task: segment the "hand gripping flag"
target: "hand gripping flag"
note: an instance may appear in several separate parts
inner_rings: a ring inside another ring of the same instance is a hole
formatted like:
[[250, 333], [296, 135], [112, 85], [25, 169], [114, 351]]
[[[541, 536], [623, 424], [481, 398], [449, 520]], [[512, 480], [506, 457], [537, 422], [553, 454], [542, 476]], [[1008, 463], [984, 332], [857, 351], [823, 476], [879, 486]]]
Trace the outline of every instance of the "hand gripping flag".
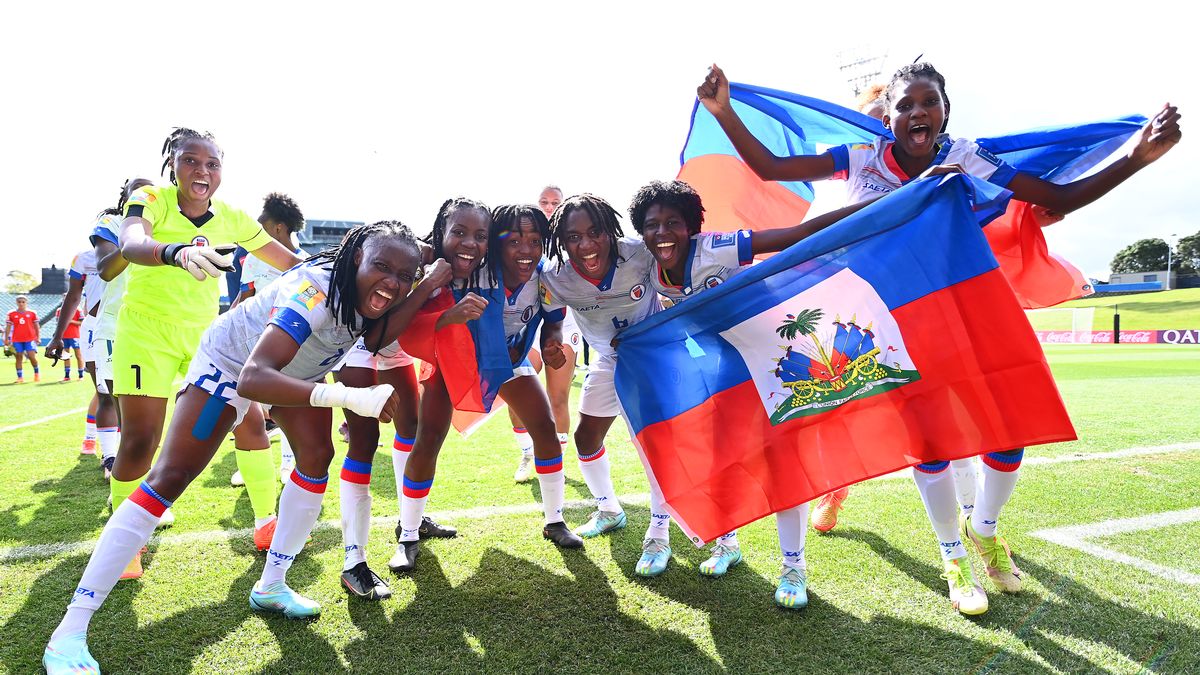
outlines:
[[1076, 438], [1040, 347], [980, 230], [977, 213], [988, 213], [1008, 193], [961, 175], [917, 181], [693, 299], [654, 316], [624, 332], [618, 347], [616, 388], [649, 477], [661, 488], [670, 512], [694, 542], [707, 541], [771, 513], [799, 505], [829, 491], [916, 464]]
[[465, 324], [453, 324], [435, 330], [437, 320], [458, 301], [447, 287], [438, 292], [426, 302], [398, 340], [405, 352], [431, 366], [422, 370], [422, 379], [426, 379], [436, 371], [440, 371], [454, 408], [461, 411], [484, 413], [489, 412], [502, 384], [512, 377], [512, 367], [503, 338], [502, 311], [503, 291], [499, 289], [469, 289], [489, 301], [481, 317]]
[[[743, 163], [714, 117], [696, 100], [678, 177], [695, 187], [704, 200], [710, 228], [717, 231], [787, 227], [802, 221], [815, 195], [807, 182], [763, 182]], [[730, 85], [731, 104], [752, 134], [777, 156], [818, 154], [829, 146], [872, 142], [879, 136], [892, 137], [878, 120], [835, 104], [779, 90], [734, 83]], [[976, 141], [1019, 171], [1064, 184], [1094, 168], [1140, 129], [1146, 118], [1133, 116], [1089, 124], [1040, 129]], [[1025, 308], [1038, 308], [1090, 294], [1093, 290], [1081, 272], [1068, 261], [1048, 251], [1041, 229], [1027, 204], [1013, 200], [1006, 216], [990, 224], [988, 236], [1005, 275]]]

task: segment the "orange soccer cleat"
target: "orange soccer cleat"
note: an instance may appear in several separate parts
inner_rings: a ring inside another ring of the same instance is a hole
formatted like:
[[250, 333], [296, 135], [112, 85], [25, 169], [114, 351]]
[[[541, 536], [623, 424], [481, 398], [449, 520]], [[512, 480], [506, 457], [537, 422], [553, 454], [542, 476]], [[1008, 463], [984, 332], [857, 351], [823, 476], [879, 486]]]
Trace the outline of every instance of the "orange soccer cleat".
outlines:
[[831, 530], [837, 525], [837, 515], [849, 493], [848, 487], [844, 487], [828, 493], [820, 497], [815, 507], [812, 511], [811, 519], [812, 527], [822, 534]]

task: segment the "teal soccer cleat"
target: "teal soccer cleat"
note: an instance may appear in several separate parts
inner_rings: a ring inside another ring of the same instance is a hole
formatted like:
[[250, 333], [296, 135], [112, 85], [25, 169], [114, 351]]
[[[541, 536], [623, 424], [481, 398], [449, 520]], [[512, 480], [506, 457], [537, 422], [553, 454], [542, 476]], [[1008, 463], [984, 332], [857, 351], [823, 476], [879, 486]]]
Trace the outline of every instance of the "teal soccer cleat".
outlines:
[[291, 589], [285, 583], [281, 582], [263, 589], [261, 580], [256, 582], [249, 597], [249, 603], [252, 609], [257, 611], [279, 613], [290, 619], [309, 618], [319, 616], [321, 610], [320, 605], [316, 602], [300, 595]]
[[648, 538], [643, 541], [643, 553], [635, 567], [635, 573], [644, 577], [652, 577], [660, 575], [665, 571], [671, 556], [671, 548], [666, 543], [656, 539]]
[[92, 674], [99, 675], [100, 669], [97, 661], [91, 656], [86, 643], [86, 636], [83, 632], [56, 640], [52, 640], [45, 649], [42, 661], [44, 667], [48, 675], [69, 674]]
[[807, 580], [804, 572], [795, 568], [785, 567], [781, 576], [774, 597], [776, 604], [783, 608], [797, 610], [805, 608], [808, 604], [807, 587]]
[[575, 533], [583, 538], [593, 538], [603, 534], [624, 528], [628, 522], [624, 511], [617, 513], [606, 512], [597, 510], [584, 525], [576, 529]]
[[742, 556], [740, 548], [718, 544], [711, 550], [711, 556], [699, 566], [700, 573], [707, 576], [720, 576], [725, 574], [729, 569], [742, 561]]

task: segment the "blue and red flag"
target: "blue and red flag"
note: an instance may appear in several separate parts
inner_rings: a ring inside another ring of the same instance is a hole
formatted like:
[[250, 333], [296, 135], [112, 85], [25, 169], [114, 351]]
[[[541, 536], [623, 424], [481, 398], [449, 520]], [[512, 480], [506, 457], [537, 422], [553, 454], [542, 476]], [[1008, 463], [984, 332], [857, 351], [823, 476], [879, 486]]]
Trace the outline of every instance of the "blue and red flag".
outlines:
[[[696, 100], [678, 177], [695, 187], [704, 200], [709, 227], [715, 231], [788, 227], [802, 221], [815, 196], [809, 183], [762, 181], [743, 163], [714, 117]], [[873, 118], [835, 104], [779, 90], [734, 83], [730, 85], [731, 104], [749, 130], [776, 156], [818, 154], [829, 146], [873, 142], [879, 135], [890, 139], [892, 134]], [[1060, 183], [1070, 182], [1100, 163], [1142, 127], [1145, 117], [1131, 116], [1089, 124], [1039, 129], [998, 137], [977, 139], [978, 143], [1018, 170]], [[1043, 307], [1092, 293], [1089, 283], [1075, 266], [1048, 251], [1041, 229], [1028, 204], [1013, 200], [1006, 216], [991, 223], [989, 235], [1002, 270], [1025, 308]]]
[[799, 505], [832, 490], [915, 464], [1073, 439], [1075, 434], [1037, 340], [981, 232], [979, 216], [1008, 197], [1008, 193], [961, 175], [915, 182], [691, 300], [660, 313], [624, 332], [618, 347], [616, 388], [650, 479], [660, 486], [669, 510], [694, 542], [706, 541], [772, 513]]
[[503, 289], [469, 289], [489, 302], [480, 318], [463, 324], [453, 324], [434, 330], [442, 313], [454, 306], [457, 300], [449, 288], [444, 288], [429, 299], [414, 318], [399, 339], [403, 351], [427, 364], [422, 370], [422, 379], [427, 379], [434, 370], [440, 371], [454, 408], [461, 411], [481, 413], [489, 412], [502, 384], [513, 376], [512, 366], [503, 337], [502, 311]]

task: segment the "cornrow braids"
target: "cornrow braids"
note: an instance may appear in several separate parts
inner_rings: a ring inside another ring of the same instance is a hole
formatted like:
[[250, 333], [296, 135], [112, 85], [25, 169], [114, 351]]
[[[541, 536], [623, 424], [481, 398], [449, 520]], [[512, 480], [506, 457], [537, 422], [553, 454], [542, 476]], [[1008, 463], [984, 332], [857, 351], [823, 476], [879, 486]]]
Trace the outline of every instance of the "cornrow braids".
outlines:
[[[450, 215], [461, 208], [469, 208], [478, 210], [491, 218], [491, 210], [482, 202], [464, 197], [456, 197], [445, 200], [440, 207], [431, 232], [423, 241], [431, 246], [433, 250], [434, 259], [445, 258], [443, 246], [447, 221]], [[472, 273], [468, 286], [479, 287], [479, 271], [489, 263], [486, 252], [484, 258]]]
[[305, 228], [305, 218], [295, 201], [287, 195], [273, 191], [264, 198], [263, 213], [272, 221], [285, 225], [290, 233], [297, 233]]
[[[354, 335], [361, 335], [370, 329], [379, 319], [363, 319], [363, 325], [359, 328], [357, 311], [359, 300], [356, 279], [357, 265], [354, 258], [365, 246], [367, 242], [377, 237], [395, 238], [419, 252], [416, 238], [408, 227], [399, 221], [389, 220], [355, 226], [345, 236], [341, 242], [314, 255], [309, 261], [331, 271], [326, 304], [339, 323], [347, 327]], [[378, 351], [382, 345], [375, 345], [372, 351]]]
[[617, 240], [625, 236], [620, 224], [620, 215], [605, 199], [588, 193], [573, 196], [564, 201], [555, 212], [550, 223], [551, 236], [548, 253], [560, 262], [564, 262], [564, 246], [562, 242], [563, 233], [569, 216], [576, 210], [581, 210], [587, 213], [592, 222], [600, 227], [610, 238], [610, 264], [614, 266], [625, 259], [619, 254]]
[[[169, 178], [172, 184], [177, 184], [174, 170], [171, 166], [173, 156], [176, 152], [186, 141], [194, 139], [207, 140], [217, 146], [215, 136], [207, 131], [202, 133], [186, 127], [175, 127], [164, 142], [162, 150], [164, 161], [160, 171], [165, 173], [170, 167]], [[221, 150], [218, 145], [218, 153]]]
[[663, 181], [656, 180], [642, 187], [635, 193], [629, 208], [630, 217], [634, 228], [641, 235], [646, 214], [652, 206], [657, 205], [674, 208], [682, 215], [690, 235], [695, 235], [701, 231], [704, 220], [704, 208], [699, 194], [687, 183], [679, 180]]
[[[927, 62], [911, 63], [902, 67], [893, 75], [892, 79], [885, 89], [883, 96], [884, 107], [890, 111], [893, 100], [893, 90], [896, 84], [900, 82], [910, 83], [923, 78], [934, 83], [937, 87], [944, 103], [949, 108], [950, 102], [945, 87], [945, 77], [939, 73], [933, 65]], [[947, 116], [939, 133], [945, 132], [948, 122]]]
[[489, 231], [487, 252], [485, 259], [493, 279], [499, 279], [502, 264], [500, 252], [502, 243], [510, 234], [519, 230], [522, 220], [529, 219], [543, 239], [543, 252], [551, 239], [549, 221], [541, 210], [535, 205], [528, 204], [524, 205], [501, 205], [492, 210], [492, 221]]

